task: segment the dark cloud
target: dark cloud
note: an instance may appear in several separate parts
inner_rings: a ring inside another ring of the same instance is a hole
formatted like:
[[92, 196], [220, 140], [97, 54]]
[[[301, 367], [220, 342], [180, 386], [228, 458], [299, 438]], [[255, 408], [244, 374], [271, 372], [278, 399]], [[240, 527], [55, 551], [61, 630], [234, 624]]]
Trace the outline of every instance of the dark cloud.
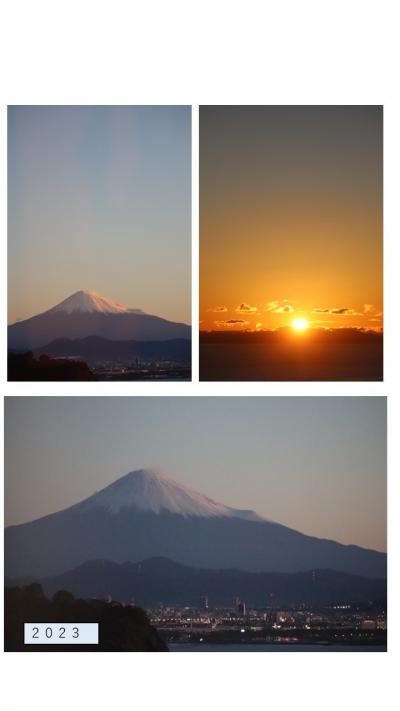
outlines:
[[349, 308], [345, 307], [346, 308], [334, 308], [330, 310], [330, 313], [334, 315], [351, 315], [356, 313], [354, 309]]
[[212, 312], [217, 313], [227, 312], [228, 310], [226, 306], [216, 306], [212, 309], [210, 309]]
[[363, 315], [356, 311], [355, 309], [347, 307], [342, 307], [338, 308], [315, 308], [312, 313], [319, 314], [339, 315], [342, 316]]
[[230, 319], [228, 320], [220, 320], [214, 321], [214, 323], [217, 327], [221, 327], [228, 328], [233, 327], [237, 325], [241, 325], [243, 326], [248, 325], [248, 321], [246, 321], [242, 319]]
[[257, 307], [253, 306], [250, 305], [244, 302], [243, 302], [234, 310], [238, 313], [246, 313], [257, 312]]

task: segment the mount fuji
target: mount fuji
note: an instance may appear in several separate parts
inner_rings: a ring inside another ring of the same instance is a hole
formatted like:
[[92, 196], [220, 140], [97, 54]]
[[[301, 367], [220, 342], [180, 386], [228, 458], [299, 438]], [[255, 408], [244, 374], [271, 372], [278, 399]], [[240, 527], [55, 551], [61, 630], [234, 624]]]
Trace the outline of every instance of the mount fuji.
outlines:
[[127, 474], [105, 488], [71, 507], [28, 523], [9, 527], [5, 531], [5, 561], [6, 575], [11, 578], [27, 576], [41, 577], [60, 574], [91, 560], [104, 560], [120, 564], [155, 557], [168, 558], [178, 563], [198, 568], [219, 569], [235, 568], [250, 572], [294, 573], [316, 569], [328, 569], [374, 578], [386, 578], [386, 555], [380, 552], [310, 536], [263, 518], [253, 511], [235, 509], [217, 502], [155, 470], [141, 469]]
[[191, 328], [188, 324], [174, 322], [146, 313], [140, 309], [133, 309], [114, 302], [92, 291], [81, 290], [73, 294], [55, 306], [44, 312], [23, 321], [17, 322], [8, 327], [8, 350], [30, 350], [41, 349], [45, 354], [47, 345], [58, 339], [83, 339], [94, 336], [113, 341], [164, 341], [172, 339], [191, 339]]

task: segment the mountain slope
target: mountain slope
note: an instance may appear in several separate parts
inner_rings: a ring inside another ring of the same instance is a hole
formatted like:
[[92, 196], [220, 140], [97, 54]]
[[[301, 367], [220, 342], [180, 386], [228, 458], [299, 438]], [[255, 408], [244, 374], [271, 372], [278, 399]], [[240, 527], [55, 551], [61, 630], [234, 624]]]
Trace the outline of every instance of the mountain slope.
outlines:
[[63, 572], [89, 560], [104, 559], [118, 563], [162, 556], [190, 566], [210, 568], [237, 568], [247, 571], [299, 572], [319, 568], [328, 568], [353, 574], [382, 578], [386, 576], [386, 554], [304, 535], [285, 526], [263, 519], [253, 512], [236, 510], [218, 503], [151, 470], [140, 470], [128, 474], [94, 495], [71, 507], [32, 522], [7, 528], [5, 532], [5, 554], [6, 574], [11, 577], [30, 575], [41, 577]]
[[185, 324], [173, 322], [144, 312], [139, 309], [130, 309], [110, 301], [93, 292], [80, 291], [54, 307], [43, 313], [8, 327], [8, 350], [30, 350], [40, 348], [56, 339], [82, 339], [92, 335], [112, 340], [161, 341], [178, 338], [191, 339], [191, 327]]
[[127, 602], [134, 598], [136, 603], [148, 607], [162, 603], [166, 605], [189, 605], [198, 606], [201, 596], [207, 594], [211, 606], [232, 606], [233, 599], [237, 596], [254, 606], [265, 606], [267, 602], [274, 605], [281, 605], [343, 603], [371, 600], [386, 599], [386, 580], [374, 579], [328, 570], [316, 570], [293, 574], [264, 572], [254, 573], [231, 569], [223, 570], [202, 569], [184, 566], [164, 558], [153, 558], [137, 563], [116, 564], [109, 561], [89, 561], [74, 569], [57, 576], [45, 578], [40, 581], [46, 594], [52, 595], [59, 590], [67, 590], [80, 597], [87, 598], [91, 597], [104, 598], [110, 595], [114, 599]]

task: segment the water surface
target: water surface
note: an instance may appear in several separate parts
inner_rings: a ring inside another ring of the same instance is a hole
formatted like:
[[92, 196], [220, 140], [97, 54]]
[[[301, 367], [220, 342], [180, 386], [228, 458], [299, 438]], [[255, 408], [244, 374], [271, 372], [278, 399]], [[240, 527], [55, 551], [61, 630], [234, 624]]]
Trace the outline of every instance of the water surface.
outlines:
[[200, 643], [196, 644], [174, 643], [168, 644], [170, 652], [386, 652], [386, 646], [376, 645], [322, 645], [316, 644], [312, 645], [302, 644], [204, 644]]

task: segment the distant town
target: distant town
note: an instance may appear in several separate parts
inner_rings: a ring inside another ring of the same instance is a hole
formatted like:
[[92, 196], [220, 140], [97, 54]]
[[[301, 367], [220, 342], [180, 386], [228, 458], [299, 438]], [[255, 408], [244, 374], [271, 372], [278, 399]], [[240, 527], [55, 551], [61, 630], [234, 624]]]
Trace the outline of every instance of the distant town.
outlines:
[[80, 356], [58, 356], [50, 357], [43, 354], [35, 357], [32, 352], [22, 353], [8, 353], [8, 380], [13, 381], [27, 380], [32, 381], [86, 380], [105, 381], [165, 380], [178, 381], [187, 381], [191, 379], [191, 366], [190, 361], [153, 359], [140, 359], [135, 357], [125, 360], [119, 360], [97, 359], [87, 363]]
[[369, 645], [385, 646], [387, 633], [386, 618], [386, 605], [382, 602], [352, 603], [311, 607], [304, 604], [294, 608], [286, 609], [270, 606], [260, 609], [247, 608], [246, 603], [239, 599], [233, 601], [232, 607], [211, 609], [209, 605], [208, 596], [204, 596], [199, 602], [199, 607], [162, 607], [146, 610], [151, 622], [166, 643], [243, 644], [283, 644], [294, 645], [298, 644], [335, 645]]
[[191, 370], [190, 363], [184, 363], [176, 361], [156, 360], [140, 360], [135, 357], [131, 362], [125, 363], [105, 361], [97, 361], [89, 366], [96, 380], [190, 380], [191, 376]]

